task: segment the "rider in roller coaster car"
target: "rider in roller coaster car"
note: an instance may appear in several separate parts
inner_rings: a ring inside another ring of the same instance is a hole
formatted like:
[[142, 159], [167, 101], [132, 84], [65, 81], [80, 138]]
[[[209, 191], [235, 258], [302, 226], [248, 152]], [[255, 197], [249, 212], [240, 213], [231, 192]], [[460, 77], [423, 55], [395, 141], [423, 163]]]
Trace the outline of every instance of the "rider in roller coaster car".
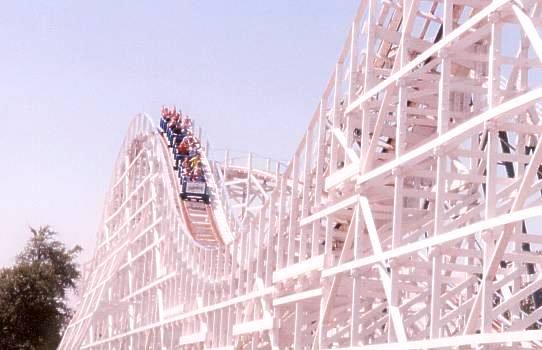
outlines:
[[194, 168], [191, 179], [192, 181], [201, 182], [205, 182], [205, 179], [203, 169], [201, 165], [201, 162], [194, 167]]
[[192, 121], [188, 115], [182, 119], [181, 126], [182, 132], [185, 134], [191, 133], [192, 129]]
[[190, 181], [191, 181], [193, 170], [190, 161], [188, 157], [187, 157], [182, 161], [181, 166], [179, 169], [179, 174], [181, 190], [181, 198], [186, 198], [184, 197], [186, 190], [186, 183]]
[[166, 132], [167, 130], [167, 126], [170, 121], [171, 117], [170, 111], [168, 107], [162, 106], [161, 109], [161, 115], [160, 126], [163, 132]]
[[182, 162], [180, 172], [181, 176], [180, 176], [182, 181], [185, 181], [189, 179], [191, 175], [192, 171], [191, 164], [188, 157], [186, 157]]
[[178, 129], [177, 125], [180, 121], [181, 117], [178, 113], [174, 112], [167, 126], [167, 136], [170, 143], [170, 146], [172, 146], [174, 136], [176, 135], [175, 131]]
[[190, 143], [188, 137], [184, 137], [182, 141], [177, 145], [176, 149], [178, 154], [180, 155], [187, 156], [189, 155], [190, 147]]
[[183, 117], [183, 127], [186, 128], [191, 128], [192, 124], [192, 122], [191, 118], [187, 115], [184, 119]]
[[197, 153], [191, 157], [190, 160], [191, 169], [197, 169], [195, 168], [201, 165], [201, 158], [200, 154]]
[[175, 137], [175, 141], [176, 140], [180, 137], [179, 141], [181, 141], [183, 136], [182, 135], [183, 130], [181, 126], [182, 121], [179, 119], [178, 118], [176, 123], [172, 125], [171, 129], [172, 133]]
[[185, 136], [180, 143], [178, 143], [175, 149], [176, 150], [175, 155], [175, 169], [177, 169], [179, 165], [179, 163], [183, 161], [184, 159], [189, 157], [190, 153], [190, 144], [189, 140], [187, 136]]

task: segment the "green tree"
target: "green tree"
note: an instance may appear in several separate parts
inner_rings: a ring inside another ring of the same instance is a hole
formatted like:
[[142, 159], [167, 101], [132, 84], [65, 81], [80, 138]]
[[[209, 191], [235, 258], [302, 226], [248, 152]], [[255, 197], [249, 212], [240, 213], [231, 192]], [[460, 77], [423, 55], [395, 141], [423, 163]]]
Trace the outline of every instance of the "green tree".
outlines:
[[46, 226], [36, 230], [31, 228], [32, 235], [22, 253], [17, 256], [15, 265], [0, 270], [0, 349], [48, 350], [56, 349], [72, 312], [67, 303], [67, 293], [71, 290], [75, 291], [77, 279], [81, 276], [75, 259], [82, 249], [78, 246], [69, 249], [61, 242], [56, 239], [56, 233], [50, 227]]

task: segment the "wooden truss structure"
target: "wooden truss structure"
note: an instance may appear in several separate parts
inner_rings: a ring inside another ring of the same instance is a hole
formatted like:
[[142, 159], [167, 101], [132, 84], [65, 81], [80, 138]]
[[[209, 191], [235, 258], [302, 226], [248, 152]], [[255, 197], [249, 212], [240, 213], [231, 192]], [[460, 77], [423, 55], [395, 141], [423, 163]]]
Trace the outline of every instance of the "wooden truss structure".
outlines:
[[435, 348], [520, 349], [542, 348], [542, 255], [538, 252], [542, 241], [542, 111], [537, 103], [542, 99], [541, 0], [363, 0], [330, 80], [294, 156], [285, 168], [270, 162], [259, 164], [252, 156], [238, 164], [227, 153], [222, 160], [205, 161], [206, 176], [212, 190], [210, 206], [181, 200], [168, 146], [147, 116], [139, 116], [131, 124], [114, 170], [93, 261], [86, 272], [77, 311], [66, 331], [59, 349], [89, 349], [296, 348], [431, 349]]

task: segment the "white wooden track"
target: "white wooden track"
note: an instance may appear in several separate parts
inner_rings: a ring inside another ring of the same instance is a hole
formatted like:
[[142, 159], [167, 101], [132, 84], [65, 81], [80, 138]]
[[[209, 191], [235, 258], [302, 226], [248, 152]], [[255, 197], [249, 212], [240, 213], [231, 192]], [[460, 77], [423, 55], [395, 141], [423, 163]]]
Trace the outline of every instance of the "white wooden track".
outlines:
[[542, 91], [542, 0], [451, 0], [433, 1], [363, 0], [332, 75], [297, 150], [286, 168], [273, 163], [261, 164], [251, 155], [240, 163], [227, 153], [220, 159], [204, 160], [207, 180], [212, 189], [210, 206], [182, 201], [167, 144], [147, 116], [137, 116], [131, 124], [114, 169], [93, 259], [85, 272], [76, 313], [66, 331], [59, 349], [252, 349], [256, 348], [293, 349], [359, 348], [368, 349], [542, 349], [542, 218]]

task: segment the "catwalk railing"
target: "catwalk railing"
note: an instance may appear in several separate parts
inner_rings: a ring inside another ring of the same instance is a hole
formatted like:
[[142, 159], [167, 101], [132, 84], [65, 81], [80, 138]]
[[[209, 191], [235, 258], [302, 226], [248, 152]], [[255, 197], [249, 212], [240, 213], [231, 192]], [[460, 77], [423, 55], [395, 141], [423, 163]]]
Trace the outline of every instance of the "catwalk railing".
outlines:
[[542, 76], [541, 1], [387, 1], [363, 0], [329, 82], [302, 139], [287, 167], [256, 169], [251, 161], [235, 165], [227, 155], [224, 162], [209, 162], [205, 172], [213, 184], [209, 221], [225, 244], [201, 245], [183, 218], [169, 151], [148, 117], [137, 117], [131, 125], [114, 171], [92, 268], [82, 290], [81, 303], [62, 341], [61, 349], [292, 348], [350, 348], [387, 349], [452, 348], [540, 348], [542, 309], [542, 256], [536, 251], [542, 242], [539, 229], [542, 212], [542, 129], [540, 109]]

